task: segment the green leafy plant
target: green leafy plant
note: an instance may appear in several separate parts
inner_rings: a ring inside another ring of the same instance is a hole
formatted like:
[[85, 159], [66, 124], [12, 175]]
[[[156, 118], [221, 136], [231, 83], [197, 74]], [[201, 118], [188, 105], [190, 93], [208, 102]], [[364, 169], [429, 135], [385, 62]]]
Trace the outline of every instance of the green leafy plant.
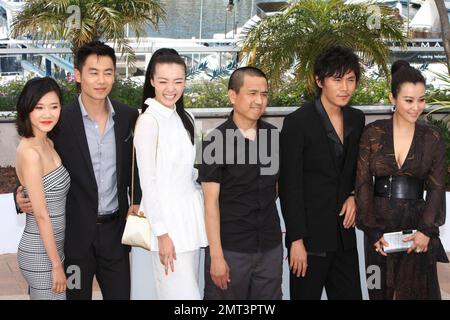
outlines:
[[122, 52], [127, 57], [130, 64], [134, 63], [136, 59], [134, 51], [126, 34], [125, 24], [129, 26], [138, 39], [145, 33], [145, 27], [150, 24], [156, 29], [160, 20], [166, 21], [166, 14], [160, 2], [153, 0], [133, 0], [121, 1], [99, 0], [27, 0], [22, 8], [14, 18], [11, 28], [12, 38], [19, 38], [26, 34], [37, 41], [37, 39], [45, 41], [65, 39], [70, 43], [72, 51], [76, 52], [80, 46], [94, 40], [112, 41], [117, 47], [118, 51]]
[[427, 121], [431, 124], [439, 128], [441, 132], [442, 137], [444, 140], [446, 148], [446, 165], [447, 169], [446, 182], [446, 187], [449, 192], [450, 190], [450, 127], [449, 129], [450, 120], [448, 119], [448, 115], [442, 119], [438, 120], [434, 119], [433, 118], [431, 114], [427, 114]]
[[114, 87], [110, 95], [111, 99], [117, 100], [126, 104], [131, 107], [136, 108], [141, 108], [142, 104], [142, 94], [143, 92], [142, 85], [130, 80], [120, 80], [120, 79], [115, 82]]
[[[188, 108], [219, 108], [230, 107], [227, 95], [227, 88], [228, 78], [229, 77], [213, 80], [188, 80], [185, 92], [185, 106]], [[282, 80], [281, 85], [274, 87], [269, 80], [269, 106], [273, 107], [282, 106], [301, 106], [304, 100], [313, 98], [307, 92], [303, 83], [296, 82], [294, 78], [287, 77]], [[354, 105], [386, 105], [390, 104], [388, 97], [390, 88], [385, 78], [373, 79], [363, 77], [360, 82], [351, 102]], [[110, 96], [111, 98], [122, 102], [134, 108], [140, 108], [142, 103], [142, 84], [130, 80], [122, 79], [118, 79], [115, 83]], [[27, 79], [12, 81], [0, 87], [0, 111], [15, 111], [17, 98], [24, 86]], [[66, 104], [77, 98], [78, 92], [75, 82], [64, 80], [58, 80], [63, 92], [63, 103]], [[436, 96], [447, 100], [437, 100], [440, 105], [444, 105], [449, 99], [448, 90], [432, 90], [427, 97], [427, 101], [434, 101]]]
[[388, 75], [389, 49], [385, 44], [386, 40], [397, 42], [403, 45], [407, 42], [402, 32], [401, 23], [393, 16], [393, 9], [382, 5], [378, 5], [381, 14], [377, 26], [372, 25], [373, 19], [370, 7], [372, 0], [364, 3], [349, 3], [343, 0], [299, 0], [290, 2], [282, 13], [265, 18], [259, 23], [248, 28], [246, 37], [243, 43], [243, 58], [247, 60], [250, 65], [254, 65], [264, 70], [273, 81], [274, 86], [280, 85], [283, 75], [290, 71], [298, 83], [304, 83], [306, 91], [311, 95], [314, 91], [313, 64], [319, 54], [325, 49], [335, 45], [339, 45], [353, 48], [365, 62], [373, 62], [380, 67], [384, 74]]
[[[142, 103], [142, 85], [130, 80], [126, 80], [118, 79], [115, 83], [110, 96], [113, 99], [118, 100], [134, 108], [140, 108]], [[21, 80], [14, 80], [0, 87], [0, 111], [15, 111], [16, 107], [17, 99], [25, 84], [27, 79]], [[78, 97], [78, 92], [76, 83], [72, 81], [62, 80], [57, 80], [57, 81], [61, 88], [63, 96], [63, 104], [68, 104]]]
[[443, 89], [438, 92], [432, 92], [435, 101], [431, 104], [438, 106], [426, 115], [427, 120], [430, 124], [434, 125], [440, 129], [443, 138], [445, 142], [446, 148], [446, 161], [447, 169], [446, 184], [447, 190], [450, 190], [450, 115], [448, 114], [441, 119], [433, 119], [432, 114], [439, 111], [450, 110], [450, 74], [436, 74], [437, 78], [444, 82]]
[[269, 106], [300, 106], [305, 99], [304, 92], [305, 92], [303, 84], [296, 82], [293, 78], [289, 77], [285, 77], [281, 86], [274, 86], [269, 79]]
[[352, 98], [352, 105], [385, 105], [390, 104], [389, 99], [388, 100], [390, 90], [388, 82], [385, 78], [374, 79], [366, 77], [362, 77], [354, 94]]
[[15, 110], [17, 99], [25, 83], [25, 80], [15, 80], [1, 86], [0, 87], [0, 111], [11, 111]]
[[221, 79], [217, 81], [209, 81], [205, 80], [197, 81], [191, 83], [187, 86], [186, 91], [184, 97], [185, 106], [188, 108], [221, 108], [230, 106], [228, 101], [227, 90], [227, 79]]

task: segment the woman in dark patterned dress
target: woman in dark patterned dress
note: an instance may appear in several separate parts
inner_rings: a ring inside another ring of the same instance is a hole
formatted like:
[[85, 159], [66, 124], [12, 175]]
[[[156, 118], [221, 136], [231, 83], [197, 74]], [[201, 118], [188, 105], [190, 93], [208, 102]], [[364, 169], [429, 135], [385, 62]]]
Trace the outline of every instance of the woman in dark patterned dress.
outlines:
[[[376, 121], [366, 126], [361, 138], [356, 181], [357, 225], [365, 234], [365, 251], [366, 267], [375, 266], [368, 275], [369, 299], [441, 299], [436, 266], [436, 262], [449, 262], [439, 238], [439, 228], [445, 221], [445, 146], [438, 129], [417, 121], [425, 106], [425, 80], [420, 72], [404, 61], [398, 61], [392, 65], [392, 79], [390, 99], [395, 108], [392, 119]], [[405, 239], [412, 241], [407, 251], [386, 254], [389, 245], [384, 238], [383, 233], [403, 231], [405, 230], [418, 230], [415, 234]], [[423, 188], [427, 193], [424, 201]], [[375, 279], [378, 271], [379, 279]]]

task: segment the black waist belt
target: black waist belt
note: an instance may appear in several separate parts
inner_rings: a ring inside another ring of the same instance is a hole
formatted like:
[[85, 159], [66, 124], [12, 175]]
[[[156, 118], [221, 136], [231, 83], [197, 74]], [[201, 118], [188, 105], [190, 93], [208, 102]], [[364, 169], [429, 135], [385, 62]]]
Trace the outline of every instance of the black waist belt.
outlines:
[[384, 197], [402, 199], [423, 199], [424, 185], [424, 180], [413, 177], [405, 176], [385, 176], [383, 177], [375, 177], [374, 188], [374, 195], [378, 197]]
[[112, 221], [118, 218], [119, 218], [119, 211], [117, 211], [111, 214], [103, 215], [98, 215], [97, 218], [97, 224], [101, 224]]

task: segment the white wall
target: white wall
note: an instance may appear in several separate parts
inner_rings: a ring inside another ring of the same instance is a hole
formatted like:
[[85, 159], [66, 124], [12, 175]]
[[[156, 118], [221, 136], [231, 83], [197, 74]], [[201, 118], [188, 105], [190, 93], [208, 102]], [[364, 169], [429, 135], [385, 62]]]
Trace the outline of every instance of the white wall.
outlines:
[[25, 219], [24, 215], [17, 215], [15, 207], [13, 200], [13, 194], [0, 194], [0, 217], [1, 221], [0, 226], [0, 254], [9, 253], [16, 253], [18, 246], [25, 224]]
[[444, 247], [447, 252], [450, 252], [450, 192], [446, 192], [446, 222], [443, 227], [440, 228], [440, 237]]
[[0, 123], [0, 167], [11, 166], [15, 166], [15, 151], [19, 141], [19, 136], [17, 135], [17, 131], [14, 123]]

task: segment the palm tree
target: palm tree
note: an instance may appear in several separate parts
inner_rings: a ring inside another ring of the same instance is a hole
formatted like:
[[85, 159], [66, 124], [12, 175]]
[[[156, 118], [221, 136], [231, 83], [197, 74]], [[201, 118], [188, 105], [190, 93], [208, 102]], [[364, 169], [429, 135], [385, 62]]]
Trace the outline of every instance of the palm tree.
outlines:
[[[76, 52], [80, 46], [94, 40], [112, 41], [116, 46], [127, 58], [132, 65], [135, 61], [135, 55], [126, 36], [125, 26], [128, 24], [138, 39], [143, 34], [145, 25], [149, 23], [156, 29], [160, 19], [165, 20], [165, 12], [158, 0], [38, 0], [28, 0], [21, 11], [15, 18], [12, 24], [11, 33], [12, 38], [18, 38], [26, 34], [31, 35], [32, 39], [45, 41], [52, 40], [70, 40], [72, 51]], [[80, 13], [78, 25], [72, 23], [72, 17], [78, 12]]]
[[[443, 100], [435, 100], [429, 104], [437, 106], [437, 107], [425, 115], [428, 122], [435, 126], [439, 128], [442, 136], [445, 142], [446, 150], [446, 156], [447, 170], [446, 181], [447, 191], [450, 191], [450, 117], [450, 113], [448, 113], [440, 119], [435, 119], [431, 116], [434, 112], [443, 111], [447, 110], [450, 111], [450, 103], [449, 99]], [[443, 90], [448, 92], [450, 89], [450, 73], [444, 74], [446, 73], [441, 74], [435, 73], [436, 77], [443, 82]]]
[[[450, 103], [449, 99], [443, 100], [439, 99], [435, 99], [429, 104], [438, 106], [427, 114], [428, 115], [429, 115], [435, 112], [445, 110], [450, 110]], [[450, 73], [447, 74], [443, 73], [439, 73], [433, 72], [433, 73], [437, 79], [441, 81], [443, 84], [441, 90], [444, 92], [450, 93]]]
[[442, 38], [447, 59], [447, 64], [449, 75], [450, 73], [450, 24], [448, 16], [448, 12], [444, 0], [435, 0], [435, 3], [438, 10], [441, 26], [441, 28]]
[[405, 45], [406, 40], [401, 30], [401, 22], [394, 18], [392, 9], [384, 6], [378, 6], [381, 15], [375, 15], [367, 3], [346, 4], [344, 0], [300, 0], [289, 5], [282, 13], [263, 19], [260, 23], [250, 27], [243, 43], [243, 56], [249, 64], [257, 66], [266, 71], [274, 86], [278, 85], [281, 79], [286, 72], [292, 71], [298, 84], [303, 85], [310, 95], [314, 92], [313, 64], [317, 56], [323, 49], [335, 45], [347, 46], [358, 52], [362, 59], [367, 62], [375, 62], [387, 76], [388, 74], [389, 49], [383, 40], [397, 41], [400, 45]]

